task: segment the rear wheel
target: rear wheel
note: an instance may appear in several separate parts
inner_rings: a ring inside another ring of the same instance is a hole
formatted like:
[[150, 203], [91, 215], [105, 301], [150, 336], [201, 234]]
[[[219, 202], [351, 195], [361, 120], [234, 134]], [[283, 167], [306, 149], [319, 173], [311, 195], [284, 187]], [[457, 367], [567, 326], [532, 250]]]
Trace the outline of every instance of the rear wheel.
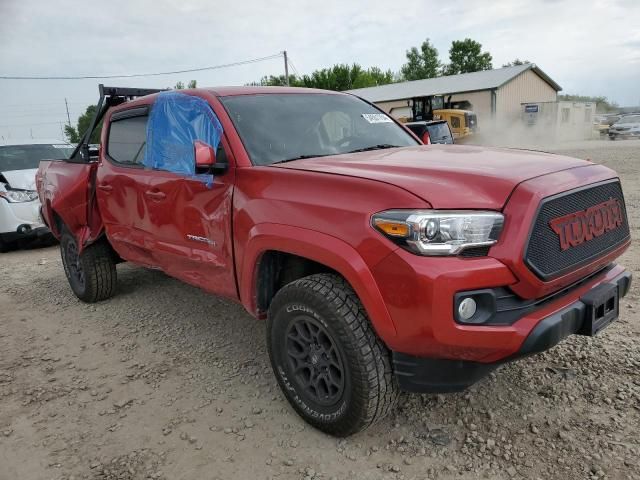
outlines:
[[72, 290], [77, 297], [85, 302], [92, 303], [109, 298], [115, 293], [117, 279], [116, 266], [113, 254], [106, 241], [102, 240], [88, 246], [80, 254], [75, 238], [66, 230], [62, 235], [60, 243], [62, 261], [66, 275]]
[[270, 307], [267, 332], [269, 353], [273, 369], [284, 395], [299, 415], [312, 426], [332, 435], [346, 436], [364, 429], [382, 418], [395, 407], [399, 391], [392, 375], [389, 352], [377, 337], [355, 292], [340, 276], [329, 274], [317, 274], [294, 281], [282, 288], [274, 298]]

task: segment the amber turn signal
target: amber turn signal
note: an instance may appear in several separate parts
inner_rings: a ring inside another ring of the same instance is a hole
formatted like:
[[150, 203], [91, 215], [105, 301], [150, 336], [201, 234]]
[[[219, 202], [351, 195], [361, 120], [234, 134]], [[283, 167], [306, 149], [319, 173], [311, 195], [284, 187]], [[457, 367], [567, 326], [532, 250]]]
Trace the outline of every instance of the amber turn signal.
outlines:
[[403, 222], [392, 221], [380, 218], [376, 218], [374, 221], [374, 226], [387, 235], [393, 237], [405, 238], [410, 236], [411, 227], [407, 224]]

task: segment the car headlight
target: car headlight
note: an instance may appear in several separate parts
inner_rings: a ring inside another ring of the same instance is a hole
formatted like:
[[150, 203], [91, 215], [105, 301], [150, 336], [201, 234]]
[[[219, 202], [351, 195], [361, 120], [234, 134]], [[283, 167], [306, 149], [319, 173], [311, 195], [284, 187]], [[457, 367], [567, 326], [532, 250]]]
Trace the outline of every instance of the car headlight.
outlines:
[[35, 201], [38, 197], [37, 191], [27, 190], [18, 190], [8, 189], [6, 190], [0, 190], [0, 197], [6, 200], [11, 203], [21, 203]]
[[419, 255], [439, 256], [456, 255], [468, 248], [490, 246], [496, 243], [499, 237], [504, 221], [503, 215], [497, 212], [487, 211], [456, 211], [434, 210], [390, 210], [373, 215], [372, 220], [373, 227], [402, 247]]

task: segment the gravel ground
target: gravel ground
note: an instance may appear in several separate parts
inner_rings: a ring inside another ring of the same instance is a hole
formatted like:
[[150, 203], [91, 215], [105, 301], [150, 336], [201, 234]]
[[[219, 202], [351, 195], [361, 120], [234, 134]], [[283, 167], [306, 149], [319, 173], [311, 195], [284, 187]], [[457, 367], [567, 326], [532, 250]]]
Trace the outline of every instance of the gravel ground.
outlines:
[[[345, 440], [334, 439], [305, 426], [280, 395], [265, 352], [265, 323], [253, 320], [240, 307], [208, 295], [159, 273], [125, 264], [118, 266], [119, 282], [117, 297], [96, 305], [84, 305], [73, 296], [64, 277], [57, 247], [7, 253], [1, 256], [0, 313], [0, 479], [291, 479], [557, 478], [570, 479], [640, 479], [640, 342], [640, 289], [637, 282], [621, 304], [621, 318], [596, 338], [574, 337], [547, 353], [506, 366], [461, 395], [405, 395], [396, 414], [376, 427]], [[616, 169], [622, 176], [635, 243], [621, 260], [640, 280], [640, 141], [594, 141], [561, 147], [561, 153], [591, 159]]]

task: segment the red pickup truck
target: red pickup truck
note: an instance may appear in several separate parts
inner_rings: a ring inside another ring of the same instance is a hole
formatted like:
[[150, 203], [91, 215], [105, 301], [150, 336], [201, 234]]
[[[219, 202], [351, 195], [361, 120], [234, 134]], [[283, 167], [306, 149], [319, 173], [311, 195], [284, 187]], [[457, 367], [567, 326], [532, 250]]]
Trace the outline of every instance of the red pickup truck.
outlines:
[[[424, 145], [402, 125], [362, 99], [349, 94], [294, 88], [234, 87], [161, 92], [104, 87], [92, 126], [70, 161], [42, 162], [36, 178], [44, 220], [60, 241], [65, 272], [73, 292], [85, 302], [103, 301], [116, 293], [116, 264], [125, 261], [161, 270], [192, 285], [241, 303], [255, 317], [267, 320], [267, 345], [275, 375], [287, 400], [308, 423], [330, 434], [347, 435], [367, 427], [393, 409], [400, 390], [419, 392], [461, 391], [504, 363], [548, 349], [570, 335], [594, 335], [618, 317], [619, 299], [628, 292], [632, 275], [613, 261], [631, 244], [622, 186], [615, 172], [603, 166], [563, 156], [528, 151], [453, 145]], [[103, 121], [100, 154], [92, 156], [87, 144], [90, 131]]]

